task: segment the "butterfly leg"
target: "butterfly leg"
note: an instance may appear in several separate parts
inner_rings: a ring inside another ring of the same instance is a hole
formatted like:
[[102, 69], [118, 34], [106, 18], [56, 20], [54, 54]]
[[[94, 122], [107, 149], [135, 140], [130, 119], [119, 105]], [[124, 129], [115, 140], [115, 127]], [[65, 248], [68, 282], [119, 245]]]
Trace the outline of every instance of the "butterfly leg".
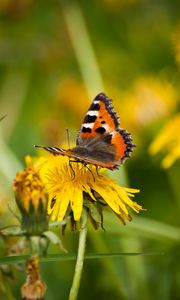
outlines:
[[88, 164], [84, 164], [84, 168], [85, 166], [91, 174], [93, 178], [93, 179], [95, 183], [95, 178], [93, 173], [91, 169], [86, 165]]
[[99, 177], [100, 177], [100, 175], [98, 171], [98, 166], [96, 166], [96, 172]]
[[79, 163], [83, 164], [81, 170], [83, 168], [87, 168], [89, 172], [90, 172], [92, 176], [94, 181], [95, 181], [95, 179], [94, 175], [92, 171], [87, 165], [87, 163], [80, 161], [76, 160], [71, 162]]
[[72, 162], [76, 162], [74, 160], [70, 160], [69, 158], [69, 166], [72, 172], [72, 176], [73, 174], [72, 179], [73, 181], [75, 178], [75, 172], [72, 165]]
[[[74, 160], [70, 160], [69, 158], [69, 165], [73, 173], [73, 176], [72, 181], [75, 177], [75, 172], [73, 168], [71, 163], [73, 162], [74, 163], [79, 163], [83, 164], [82, 169], [84, 167], [88, 169], [92, 176], [95, 183], [95, 178], [93, 173], [91, 169], [86, 165], [88, 164], [81, 162], [83, 161]], [[100, 176], [99, 173], [98, 175]]]
[[99, 177], [103, 177], [103, 176], [99, 174], [99, 168], [101, 167], [96, 166], [96, 172]]

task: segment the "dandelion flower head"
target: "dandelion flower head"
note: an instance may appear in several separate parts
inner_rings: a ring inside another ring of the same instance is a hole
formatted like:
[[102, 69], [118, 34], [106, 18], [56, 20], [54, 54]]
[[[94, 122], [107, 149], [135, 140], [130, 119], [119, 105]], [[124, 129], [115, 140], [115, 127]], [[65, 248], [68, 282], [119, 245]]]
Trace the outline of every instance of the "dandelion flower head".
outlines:
[[41, 179], [39, 175], [39, 166], [33, 163], [32, 159], [29, 155], [25, 157], [26, 166], [25, 170], [21, 171], [18, 172], [15, 179], [13, 183], [13, 186], [18, 204], [23, 207], [24, 207], [27, 212], [29, 208], [31, 202], [36, 209], [38, 209], [40, 198], [45, 208], [46, 206], [46, 200], [47, 196], [44, 184]]
[[49, 194], [48, 213], [52, 221], [57, 220], [62, 221], [66, 215], [67, 210], [70, 208], [73, 213], [74, 220], [78, 221], [81, 217], [85, 195], [93, 202], [97, 202], [99, 198], [103, 201], [125, 222], [126, 219], [130, 220], [131, 218], [127, 208], [129, 207], [138, 213], [143, 208], [139, 205], [130, 199], [133, 194], [139, 192], [138, 190], [121, 187], [113, 180], [107, 177], [100, 172], [99, 174], [94, 166], [85, 166], [81, 163], [76, 163], [74, 162], [70, 164], [68, 158], [60, 156], [48, 157], [46, 161], [42, 166], [40, 173]]

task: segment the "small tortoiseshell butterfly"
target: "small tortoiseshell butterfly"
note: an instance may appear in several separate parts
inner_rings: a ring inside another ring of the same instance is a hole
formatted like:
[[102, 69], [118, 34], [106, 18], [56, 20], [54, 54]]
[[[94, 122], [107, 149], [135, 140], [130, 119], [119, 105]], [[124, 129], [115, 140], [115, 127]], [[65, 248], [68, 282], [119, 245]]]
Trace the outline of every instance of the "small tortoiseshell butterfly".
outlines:
[[83, 123], [79, 132], [77, 136], [76, 143], [76, 147], [66, 150], [61, 148], [53, 147], [47, 147], [35, 146], [40, 147], [48, 151], [54, 155], [59, 155], [66, 156], [72, 159], [76, 162], [80, 162], [85, 165], [90, 164], [101, 167], [107, 168], [112, 170], [117, 168], [123, 163], [126, 158], [130, 157], [130, 153], [132, 152], [135, 145], [133, 145], [131, 136], [126, 130], [119, 128], [119, 118], [117, 114], [114, 110], [111, 99], [107, 97], [104, 93], [99, 93], [94, 99], [84, 119]]

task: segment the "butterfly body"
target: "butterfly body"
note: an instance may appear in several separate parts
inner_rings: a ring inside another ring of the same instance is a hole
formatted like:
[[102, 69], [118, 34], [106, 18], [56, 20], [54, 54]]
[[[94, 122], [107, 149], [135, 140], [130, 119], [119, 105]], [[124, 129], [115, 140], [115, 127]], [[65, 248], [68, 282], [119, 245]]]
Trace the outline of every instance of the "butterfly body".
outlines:
[[112, 105], [111, 99], [110, 99], [103, 93], [101, 93], [96, 96], [91, 105], [85, 117], [80, 130], [77, 137], [76, 142], [76, 147], [66, 150], [61, 148], [53, 147], [41, 147], [50, 152], [54, 155], [61, 155], [66, 156], [72, 159], [77, 162], [81, 162], [86, 165], [91, 164], [96, 166], [103, 167], [113, 170], [118, 168], [130, 154], [135, 146], [132, 143], [132, 139], [129, 133], [125, 130], [119, 128], [119, 118]]

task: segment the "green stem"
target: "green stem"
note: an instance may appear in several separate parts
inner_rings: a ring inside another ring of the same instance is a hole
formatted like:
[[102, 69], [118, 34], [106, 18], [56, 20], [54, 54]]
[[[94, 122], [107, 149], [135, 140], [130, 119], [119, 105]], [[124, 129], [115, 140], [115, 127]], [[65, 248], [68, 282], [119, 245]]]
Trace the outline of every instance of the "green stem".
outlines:
[[84, 210], [83, 212], [81, 222], [81, 227], [79, 237], [79, 242], [78, 251], [75, 269], [74, 276], [68, 300], [76, 300], [77, 298], [78, 293], [80, 284], [83, 267], [84, 258], [85, 250], [86, 239], [87, 233], [87, 214]]
[[80, 6], [77, 1], [64, 1], [62, 6], [63, 10], [64, 17], [69, 34], [74, 50], [78, 64], [86, 87], [89, 95], [90, 99], [97, 93], [104, 90], [104, 85], [97, 59], [91, 41], [83, 14]]
[[40, 254], [39, 240], [39, 236], [31, 236], [29, 239], [30, 247], [31, 255], [34, 256], [39, 256]]

